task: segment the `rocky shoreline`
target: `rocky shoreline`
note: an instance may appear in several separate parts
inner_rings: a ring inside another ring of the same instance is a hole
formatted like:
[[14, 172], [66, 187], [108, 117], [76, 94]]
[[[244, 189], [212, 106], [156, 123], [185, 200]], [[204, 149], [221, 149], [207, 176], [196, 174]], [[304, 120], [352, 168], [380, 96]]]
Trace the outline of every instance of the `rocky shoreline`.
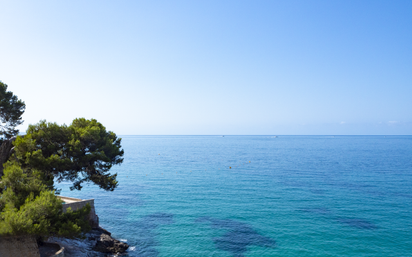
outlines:
[[59, 238], [53, 237], [48, 240], [49, 243], [56, 243], [65, 248], [64, 251], [64, 257], [97, 257], [118, 256], [126, 252], [129, 247], [127, 243], [122, 242], [111, 237], [111, 233], [104, 229], [100, 227], [96, 228], [93, 228], [90, 232], [85, 235], [87, 237], [84, 239], [77, 239]]

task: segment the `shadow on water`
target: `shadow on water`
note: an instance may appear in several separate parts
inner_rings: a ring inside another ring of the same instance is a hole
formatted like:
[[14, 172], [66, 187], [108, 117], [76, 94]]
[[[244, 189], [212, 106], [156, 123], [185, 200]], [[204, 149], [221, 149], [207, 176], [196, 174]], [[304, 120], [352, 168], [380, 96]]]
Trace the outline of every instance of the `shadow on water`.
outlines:
[[346, 217], [344, 218], [334, 215], [332, 211], [326, 208], [302, 208], [298, 210], [302, 212], [303, 212], [332, 219], [344, 225], [352, 227], [359, 229], [367, 230], [378, 229], [378, 226], [377, 226], [373, 223], [365, 219], [359, 218], [348, 218]]
[[375, 229], [379, 228], [376, 225], [369, 221], [364, 219], [354, 218], [339, 218], [338, 221], [339, 222], [346, 225], [360, 229], [364, 229], [368, 230]]
[[136, 243], [136, 248], [134, 252], [138, 254], [138, 256], [157, 256], [160, 254], [156, 248], [159, 244], [156, 238], [158, 236], [158, 232], [155, 231], [159, 226], [164, 225], [173, 224], [173, 214], [163, 213], [154, 213], [149, 215], [144, 216], [140, 221], [134, 222], [130, 229], [134, 228], [134, 235], [137, 240]]
[[275, 241], [271, 238], [260, 235], [257, 231], [247, 224], [233, 220], [228, 220], [218, 219], [210, 217], [201, 217], [196, 220], [196, 222], [206, 223], [210, 223], [211, 227], [215, 229], [224, 229], [228, 231], [221, 236], [213, 239], [215, 244], [218, 249], [230, 252], [234, 256], [243, 256], [247, 251], [247, 247], [253, 245], [265, 247], [275, 247]]

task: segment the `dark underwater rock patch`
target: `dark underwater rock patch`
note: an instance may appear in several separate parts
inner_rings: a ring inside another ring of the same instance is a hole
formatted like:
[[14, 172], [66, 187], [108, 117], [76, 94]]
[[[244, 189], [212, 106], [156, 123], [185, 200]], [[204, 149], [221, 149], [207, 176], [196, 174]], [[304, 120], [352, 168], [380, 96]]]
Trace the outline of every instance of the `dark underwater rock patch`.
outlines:
[[325, 217], [325, 218], [329, 218], [330, 220], [334, 220], [334, 222], [338, 222], [344, 225], [360, 229], [370, 230], [379, 228], [378, 227], [378, 226], [371, 222], [365, 219], [359, 218], [352, 218], [344, 217], [344, 218], [334, 215], [332, 211], [326, 208], [302, 208], [298, 210], [300, 211]]
[[130, 227], [131, 229], [134, 228], [134, 236], [137, 240], [136, 241], [136, 248], [135, 252], [140, 256], [157, 256], [160, 254], [156, 248], [159, 244], [156, 239], [158, 234], [156, 230], [159, 226], [164, 225], [173, 224], [173, 214], [165, 213], [158, 212], [144, 216], [141, 220], [132, 223]]
[[194, 222], [210, 223], [211, 227], [215, 229], [224, 229], [228, 230], [226, 233], [219, 237], [213, 238], [213, 241], [218, 249], [223, 250], [229, 252], [235, 256], [243, 256], [247, 251], [247, 247], [253, 245], [265, 247], [274, 247], [276, 243], [273, 239], [261, 235], [249, 225], [245, 223], [233, 220], [227, 219], [218, 219], [210, 217], [200, 217]]
[[339, 222], [346, 225], [360, 229], [363, 229], [370, 230], [379, 228], [376, 225], [369, 221], [364, 219], [354, 218], [339, 218], [338, 221]]

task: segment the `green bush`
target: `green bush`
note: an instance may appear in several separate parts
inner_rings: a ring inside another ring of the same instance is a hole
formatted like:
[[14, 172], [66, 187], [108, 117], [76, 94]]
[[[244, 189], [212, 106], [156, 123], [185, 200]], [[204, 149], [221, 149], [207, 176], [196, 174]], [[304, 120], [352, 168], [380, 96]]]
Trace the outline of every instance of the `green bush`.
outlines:
[[87, 217], [91, 209], [90, 204], [76, 211], [73, 211], [69, 208], [66, 213], [63, 213], [63, 202], [55, 196], [54, 191], [50, 191], [42, 182], [41, 177], [41, 173], [36, 171], [26, 172], [16, 163], [9, 162], [5, 165], [4, 174], [0, 182], [0, 187], [4, 190], [0, 196], [0, 235], [33, 235], [43, 237], [56, 236], [73, 237], [77, 237], [91, 229]]

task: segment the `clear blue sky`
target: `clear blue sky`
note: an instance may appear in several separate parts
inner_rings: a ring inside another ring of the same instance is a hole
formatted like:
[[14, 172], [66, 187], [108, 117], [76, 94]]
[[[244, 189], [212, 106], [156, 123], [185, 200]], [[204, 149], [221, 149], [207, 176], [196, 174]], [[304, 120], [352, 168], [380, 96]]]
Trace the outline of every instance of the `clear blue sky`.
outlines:
[[27, 108], [22, 129], [43, 119], [68, 124], [76, 117], [94, 118], [119, 135], [195, 135], [233, 134], [300, 135], [338, 134], [387, 135], [412, 135], [412, 1], [329, 1], [221, 1], [73, 1], [17, 1], [0, 1], [0, 80], [9, 85], [9, 89], [26, 102]]

